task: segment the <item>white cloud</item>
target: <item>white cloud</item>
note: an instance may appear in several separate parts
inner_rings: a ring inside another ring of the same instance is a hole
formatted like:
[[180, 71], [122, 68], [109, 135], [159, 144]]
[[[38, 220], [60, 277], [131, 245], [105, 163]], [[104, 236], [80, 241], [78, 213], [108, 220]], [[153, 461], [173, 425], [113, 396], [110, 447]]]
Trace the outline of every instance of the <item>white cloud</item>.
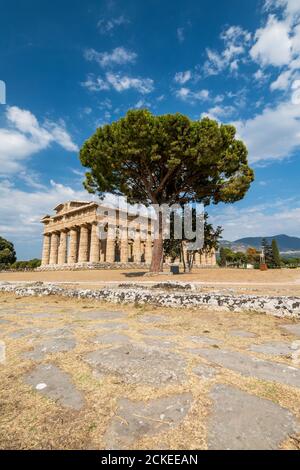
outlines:
[[154, 90], [154, 83], [152, 79], [148, 78], [135, 77], [131, 77], [117, 73], [109, 72], [105, 74], [105, 79], [100, 77], [96, 77], [92, 74], [89, 74], [86, 81], [81, 84], [85, 87], [90, 91], [96, 92], [99, 91], [108, 90], [112, 88], [119, 92], [125, 91], [130, 89], [134, 89], [143, 94], [147, 94]]
[[89, 49], [85, 50], [84, 55], [85, 59], [89, 61], [95, 61], [103, 68], [116, 65], [124, 65], [130, 63], [134, 63], [137, 57], [136, 53], [127, 49], [123, 47], [118, 47], [109, 52], [99, 52], [94, 49]]
[[183, 27], [178, 27], [176, 31], [177, 34], [177, 38], [180, 43], [181, 43], [185, 40], [184, 29]]
[[192, 74], [190, 70], [186, 70], [188, 71], [181, 72], [177, 72], [174, 77], [174, 81], [177, 83], [182, 84], [184, 84], [190, 80], [192, 76]]
[[30, 111], [21, 109], [15, 106], [11, 107], [7, 107], [5, 116], [7, 122], [7, 126], [0, 129], [0, 174], [5, 175], [19, 171], [24, 167], [24, 162], [34, 154], [49, 147], [51, 144], [56, 143], [64, 148], [65, 150], [73, 152], [78, 151], [78, 147], [73, 142], [70, 136], [66, 130], [64, 122], [55, 123], [47, 120], [43, 125], [40, 125], [37, 119]]
[[254, 117], [243, 122], [239, 122], [235, 123], [240, 135], [245, 141], [248, 146], [250, 161], [254, 162], [272, 160], [280, 160], [289, 157], [300, 145], [300, 128], [299, 124], [300, 114], [300, 106], [289, 101], [279, 103], [276, 107], [268, 107], [264, 109], [262, 113]]
[[113, 30], [118, 27], [129, 23], [129, 21], [125, 16], [121, 15], [115, 18], [107, 19], [102, 18], [98, 21], [97, 25], [98, 29], [101, 34], [112, 34]]
[[185, 87], [181, 87], [181, 88], [175, 91], [175, 93], [176, 97], [184, 101], [188, 102], [192, 104], [196, 102], [197, 101], [205, 101], [209, 99], [209, 91], [205, 89], [200, 90], [195, 92]]
[[251, 57], [265, 67], [266, 65], [280, 66], [287, 65], [291, 61], [292, 43], [289, 33], [290, 33], [289, 27], [286, 22], [278, 20], [274, 15], [270, 15], [267, 22], [266, 26], [257, 30], [255, 36], [256, 43], [255, 43], [250, 52]]
[[289, 86], [291, 78], [292, 72], [289, 70], [286, 71], [281, 73], [278, 77], [270, 86], [271, 91], [280, 90], [287, 90]]
[[218, 74], [228, 67], [231, 72], [238, 72], [240, 61], [243, 61], [246, 50], [251, 39], [251, 35], [247, 30], [243, 30], [240, 26], [231, 26], [222, 32], [220, 36], [224, 43], [224, 50], [220, 53], [209, 48], [206, 51], [207, 55], [207, 59], [204, 65], [204, 71], [206, 75], [216, 75]]
[[[222, 209], [214, 209], [210, 215], [211, 220], [215, 226], [220, 225], [224, 228], [223, 238], [232, 241], [245, 237], [254, 236], [272, 236], [284, 233], [291, 236], [300, 236], [299, 228], [300, 206], [299, 201], [283, 200], [276, 200], [269, 204], [259, 204], [250, 207], [234, 206], [222, 206]], [[291, 208], [292, 203], [295, 207]]]
[[212, 119], [213, 119], [217, 120], [221, 118], [225, 118], [231, 115], [235, 112], [235, 108], [232, 106], [221, 106], [217, 105], [209, 109], [207, 113], [202, 113], [202, 117], [206, 116]]

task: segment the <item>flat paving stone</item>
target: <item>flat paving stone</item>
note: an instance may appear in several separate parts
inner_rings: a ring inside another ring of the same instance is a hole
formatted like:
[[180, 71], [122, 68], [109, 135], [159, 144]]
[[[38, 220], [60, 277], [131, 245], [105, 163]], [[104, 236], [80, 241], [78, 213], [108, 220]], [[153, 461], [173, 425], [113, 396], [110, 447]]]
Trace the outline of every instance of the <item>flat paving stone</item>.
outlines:
[[128, 449], [137, 440], [145, 436], [153, 436], [176, 427], [180, 424], [189, 412], [192, 402], [192, 396], [189, 392], [184, 394], [178, 395], [152, 400], [145, 402], [136, 402], [123, 398], [118, 401], [118, 408], [117, 412], [118, 418], [113, 418], [106, 432], [105, 436], [106, 448], [110, 450], [117, 450]]
[[95, 368], [98, 373], [114, 374], [121, 378], [124, 382], [131, 383], [141, 383], [156, 387], [168, 384], [181, 383], [186, 379], [185, 372], [186, 362], [183, 357], [178, 354], [143, 345], [131, 344], [127, 344], [114, 349], [107, 349], [91, 352], [85, 355], [85, 360]]
[[96, 311], [94, 312], [90, 312], [80, 313], [80, 315], [79, 315], [81, 319], [92, 320], [109, 320], [122, 319], [127, 316], [127, 314], [123, 312], [107, 311]]
[[35, 345], [33, 350], [22, 354], [23, 358], [35, 360], [40, 360], [49, 354], [52, 354], [60, 352], [66, 352], [71, 350], [76, 347], [76, 343], [75, 339], [71, 338], [57, 337], [59, 338], [50, 338], [37, 345]]
[[112, 345], [124, 344], [130, 342], [130, 337], [126, 335], [115, 333], [108, 333], [110, 334], [101, 335], [97, 335], [97, 336], [93, 338], [92, 342], [98, 344], [114, 344]]
[[167, 336], [173, 336], [177, 333], [166, 330], [164, 330], [157, 328], [155, 329], [146, 329], [142, 331], [141, 331], [143, 335], [152, 336], [156, 336], [160, 337]]
[[4, 364], [6, 359], [6, 347], [4, 342], [2, 341], [0, 341], [0, 364]]
[[53, 364], [43, 364], [37, 366], [35, 369], [24, 377], [25, 383], [32, 386], [35, 390], [59, 403], [63, 406], [77, 410], [80, 410], [84, 404], [84, 399], [82, 393], [76, 389], [71, 380], [69, 375]]
[[198, 364], [200, 365], [195, 366], [192, 370], [193, 373], [201, 378], [205, 379], [209, 379], [214, 377], [215, 376], [217, 371], [216, 370], [214, 367], [203, 364]]
[[217, 349], [198, 349], [198, 354], [202, 357], [214, 362], [217, 364], [246, 376], [279, 383], [295, 387], [300, 387], [300, 369], [283, 364], [259, 359], [236, 351], [223, 350]]
[[213, 401], [212, 412], [208, 420], [208, 448], [214, 450], [273, 450], [278, 449], [279, 445], [287, 438], [300, 430], [299, 424], [293, 414], [288, 410], [269, 400], [263, 399], [226, 385], [222, 384], [218, 384], [213, 387], [210, 396]]
[[223, 342], [222, 341], [222, 340], [210, 338], [202, 335], [199, 335], [195, 336], [189, 336], [188, 339], [190, 340], [194, 343], [200, 344], [215, 345]]
[[18, 339], [29, 336], [38, 336], [42, 334], [45, 330], [40, 328], [33, 327], [31, 328], [26, 328], [17, 330], [8, 334], [9, 337], [14, 339]]
[[144, 316], [140, 316], [137, 318], [140, 322], [148, 324], [149, 323], [163, 323], [167, 321], [166, 318], [160, 315], [142, 315]]
[[142, 341], [147, 344], [154, 347], [161, 348], [169, 348], [176, 347], [176, 343], [172, 342], [174, 341], [169, 341], [165, 339], [150, 338], [146, 338]]
[[15, 331], [9, 334], [10, 337], [16, 339], [22, 338], [28, 336], [32, 336], [36, 338], [39, 338], [44, 336], [61, 337], [66, 337], [71, 335], [72, 333], [72, 328], [41, 328], [34, 327], [30, 328], [26, 328]]
[[253, 333], [247, 331], [241, 330], [232, 330], [229, 332], [231, 336], [245, 338], [255, 338], [257, 335]]
[[259, 352], [267, 355], [280, 356], [290, 356], [295, 350], [294, 346], [291, 344], [283, 342], [271, 342], [262, 344], [257, 345], [253, 345], [248, 349], [255, 352]]
[[281, 325], [279, 326], [282, 328], [289, 332], [289, 333], [300, 337], [300, 322], [299, 324]]
[[102, 323], [97, 325], [97, 329], [103, 329], [120, 330], [127, 330], [129, 329], [129, 325], [125, 323], [109, 322], [105, 322], [107, 323]]

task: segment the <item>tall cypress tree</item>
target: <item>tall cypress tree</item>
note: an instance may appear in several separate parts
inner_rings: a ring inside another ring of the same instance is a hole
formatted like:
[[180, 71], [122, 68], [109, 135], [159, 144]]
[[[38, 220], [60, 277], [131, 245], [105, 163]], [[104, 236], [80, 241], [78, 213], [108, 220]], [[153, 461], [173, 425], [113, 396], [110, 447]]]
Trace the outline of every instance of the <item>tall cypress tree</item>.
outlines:
[[272, 242], [272, 252], [274, 265], [277, 267], [280, 267], [281, 265], [281, 260], [278, 245], [276, 239], [273, 239]]

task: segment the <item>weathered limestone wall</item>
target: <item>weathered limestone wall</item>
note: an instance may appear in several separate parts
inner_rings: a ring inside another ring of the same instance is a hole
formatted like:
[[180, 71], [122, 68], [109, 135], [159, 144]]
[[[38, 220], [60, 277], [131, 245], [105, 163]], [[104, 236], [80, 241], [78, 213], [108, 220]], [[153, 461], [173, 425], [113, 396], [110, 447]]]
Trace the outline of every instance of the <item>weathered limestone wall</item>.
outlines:
[[236, 312], [244, 311], [248, 311], [271, 314], [278, 317], [284, 317], [300, 319], [300, 297], [272, 296], [240, 295], [226, 295], [214, 293], [205, 293], [193, 292], [193, 284], [182, 284], [178, 283], [176, 288], [174, 284], [167, 288], [165, 283], [161, 283], [161, 289], [158, 282], [155, 289], [150, 287], [137, 289], [122, 287], [111, 288], [95, 290], [65, 289], [55, 285], [40, 283], [24, 283], [23, 285], [3, 282], [0, 285], [0, 292], [12, 292], [19, 296], [41, 296], [58, 295], [69, 298], [90, 299], [118, 303], [151, 304], [159, 306], [178, 308], [200, 308], [215, 310]]

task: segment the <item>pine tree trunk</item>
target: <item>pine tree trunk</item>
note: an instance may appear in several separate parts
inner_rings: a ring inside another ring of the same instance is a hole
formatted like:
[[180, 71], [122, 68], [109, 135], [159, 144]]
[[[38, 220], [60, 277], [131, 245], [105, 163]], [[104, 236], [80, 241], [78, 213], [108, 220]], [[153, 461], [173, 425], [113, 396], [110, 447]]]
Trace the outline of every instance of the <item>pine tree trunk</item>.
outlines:
[[159, 238], [155, 239], [154, 240], [153, 248], [152, 253], [152, 259], [150, 267], [150, 272], [154, 273], [158, 273], [162, 271], [163, 267], [163, 240], [161, 235]]

